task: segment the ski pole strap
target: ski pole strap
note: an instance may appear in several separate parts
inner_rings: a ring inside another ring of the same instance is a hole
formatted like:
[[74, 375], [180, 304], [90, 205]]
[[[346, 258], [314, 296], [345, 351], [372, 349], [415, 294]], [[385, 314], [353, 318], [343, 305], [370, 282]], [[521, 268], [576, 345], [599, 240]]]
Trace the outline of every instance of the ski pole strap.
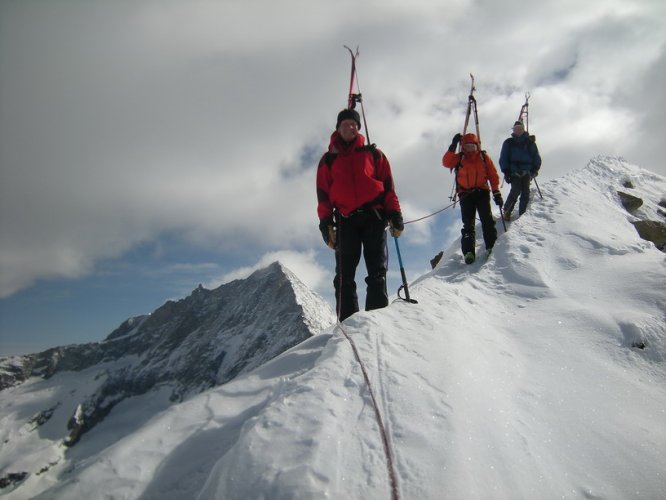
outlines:
[[505, 220], [503, 207], [500, 204], [499, 208], [500, 214], [500, 219], [502, 220], [503, 228], [505, 233], [507, 232], [507, 228]]

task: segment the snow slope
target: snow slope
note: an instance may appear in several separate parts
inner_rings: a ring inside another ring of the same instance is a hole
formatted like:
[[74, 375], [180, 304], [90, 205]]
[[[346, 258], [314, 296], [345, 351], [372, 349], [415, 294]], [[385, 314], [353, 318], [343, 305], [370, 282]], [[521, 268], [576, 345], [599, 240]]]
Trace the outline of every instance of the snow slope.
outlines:
[[[666, 179], [614, 158], [596, 158], [584, 169], [540, 186], [545, 198], [534, 197], [529, 211], [500, 236], [489, 262], [463, 265], [457, 245], [447, 250], [438, 268], [409, 286], [417, 305], [396, 301], [386, 309], [354, 315], [342, 324], [359, 349], [390, 438], [401, 499], [666, 498], [666, 255], [639, 237], [629, 221], [638, 216], [657, 218], [656, 204], [666, 195]], [[150, 411], [166, 396], [157, 392], [142, 396], [141, 404], [126, 399], [46, 473], [29, 477], [6, 498], [277, 499], [345, 498], [391, 499], [387, 461], [368, 391], [349, 342], [336, 326], [327, 331], [307, 340], [250, 373], [157, 413]], [[620, 204], [616, 192], [628, 178], [646, 203], [639, 212], [629, 215]]]

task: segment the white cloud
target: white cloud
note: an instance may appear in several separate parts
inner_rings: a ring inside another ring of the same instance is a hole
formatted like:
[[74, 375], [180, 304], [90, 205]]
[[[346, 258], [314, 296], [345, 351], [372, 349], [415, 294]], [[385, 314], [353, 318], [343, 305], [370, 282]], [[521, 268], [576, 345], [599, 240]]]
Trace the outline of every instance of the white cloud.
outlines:
[[[360, 45], [359, 72], [371, 137], [389, 156], [407, 219], [443, 207], [450, 193], [451, 179], [439, 161], [452, 135], [462, 127], [471, 71], [475, 74], [483, 143], [494, 160], [527, 91], [532, 92], [530, 125], [544, 155], [543, 177], [551, 178], [583, 165], [597, 153], [615, 153], [647, 162], [657, 155], [658, 140], [665, 132], [656, 104], [664, 101], [663, 78], [664, 8], [661, 2], [543, 2], [525, 7], [524, 2], [386, 2], [187, 2], [69, 2], [59, 0], [49, 3], [0, 3], [0, 250], [0, 296], [6, 296], [45, 277], [78, 277], [90, 272], [101, 259], [119, 257], [139, 242], [153, 240], [165, 232], [179, 232], [183, 240], [228, 251], [251, 246], [264, 253], [282, 247], [301, 254], [321, 243], [316, 226], [314, 180], [316, 159], [325, 148], [337, 111], [345, 105], [350, 63], [343, 45]], [[666, 166], [655, 161], [644, 166], [666, 174]], [[413, 233], [427, 239], [428, 229]]]

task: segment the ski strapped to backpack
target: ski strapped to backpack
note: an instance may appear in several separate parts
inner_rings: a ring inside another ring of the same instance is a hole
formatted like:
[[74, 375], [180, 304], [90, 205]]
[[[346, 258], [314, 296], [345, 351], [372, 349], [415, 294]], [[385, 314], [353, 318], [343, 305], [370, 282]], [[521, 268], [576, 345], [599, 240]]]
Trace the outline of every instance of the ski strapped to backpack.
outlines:
[[[369, 144], [371, 143], [367, 123], [358, 76], [356, 65], [356, 60], [359, 55], [359, 50], [358, 45], [355, 52], [352, 49], [345, 45], [344, 47], [349, 51], [352, 60], [351, 69], [350, 84], [348, 96], [348, 103], [347, 105], [348, 109], [354, 109], [357, 103], [361, 103], [361, 111], [366, 138]], [[354, 85], [356, 85], [356, 92], [354, 92]]]
[[[519, 113], [518, 120], [524, 125], [525, 129], [525, 133], [527, 133], [530, 141], [536, 142], [535, 136], [529, 134], [529, 103], [530, 93], [526, 91], [525, 96], [525, 101], [521, 108]], [[539, 196], [543, 199], [543, 197], [538, 184], [536, 178], [531, 178], [535, 183]]]
[[[463, 130], [463, 136], [466, 134], [468, 129], [470, 118], [473, 114], [475, 122], [476, 135], [479, 141], [479, 147], [481, 144], [481, 140], [476, 99], [473, 93], [476, 91], [475, 84], [475, 80], [473, 74], [470, 73], [471, 82], [470, 91], [468, 98], [466, 114]], [[457, 166], [451, 171], [455, 174], [454, 183], [450, 199], [455, 206], [457, 199], [458, 188], [457, 181], [457, 174], [462, 162], [462, 155], [461, 155]], [[462, 153], [462, 143], [459, 141], [458, 148], [458, 153]], [[485, 151], [481, 151], [482, 158], [485, 164]]]
[[517, 120], [524, 124], [525, 130], [529, 135], [529, 100], [530, 96], [529, 92], [525, 92], [525, 102], [522, 106]]
[[480, 145], [481, 143], [481, 137], [480, 133], [476, 97], [475, 99], [474, 92], [476, 91], [475, 84], [475, 80], [473, 74], [470, 73], [471, 83], [470, 93], [468, 97], [468, 104], [465, 123], [463, 131], [463, 135], [466, 135], [470, 117], [473, 111], [475, 122], [476, 134]]

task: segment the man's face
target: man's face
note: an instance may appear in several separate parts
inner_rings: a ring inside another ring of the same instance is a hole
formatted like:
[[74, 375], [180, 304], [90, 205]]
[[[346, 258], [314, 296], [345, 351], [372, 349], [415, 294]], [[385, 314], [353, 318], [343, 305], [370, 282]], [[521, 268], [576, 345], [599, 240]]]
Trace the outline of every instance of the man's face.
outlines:
[[358, 134], [358, 126], [355, 120], [351, 119], [344, 119], [340, 124], [338, 128], [338, 132], [344, 141], [351, 142], [355, 139]]
[[514, 135], [519, 136], [521, 136], [524, 132], [524, 127], [521, 125], [517, 125], [513, 127], [513, 131]]

